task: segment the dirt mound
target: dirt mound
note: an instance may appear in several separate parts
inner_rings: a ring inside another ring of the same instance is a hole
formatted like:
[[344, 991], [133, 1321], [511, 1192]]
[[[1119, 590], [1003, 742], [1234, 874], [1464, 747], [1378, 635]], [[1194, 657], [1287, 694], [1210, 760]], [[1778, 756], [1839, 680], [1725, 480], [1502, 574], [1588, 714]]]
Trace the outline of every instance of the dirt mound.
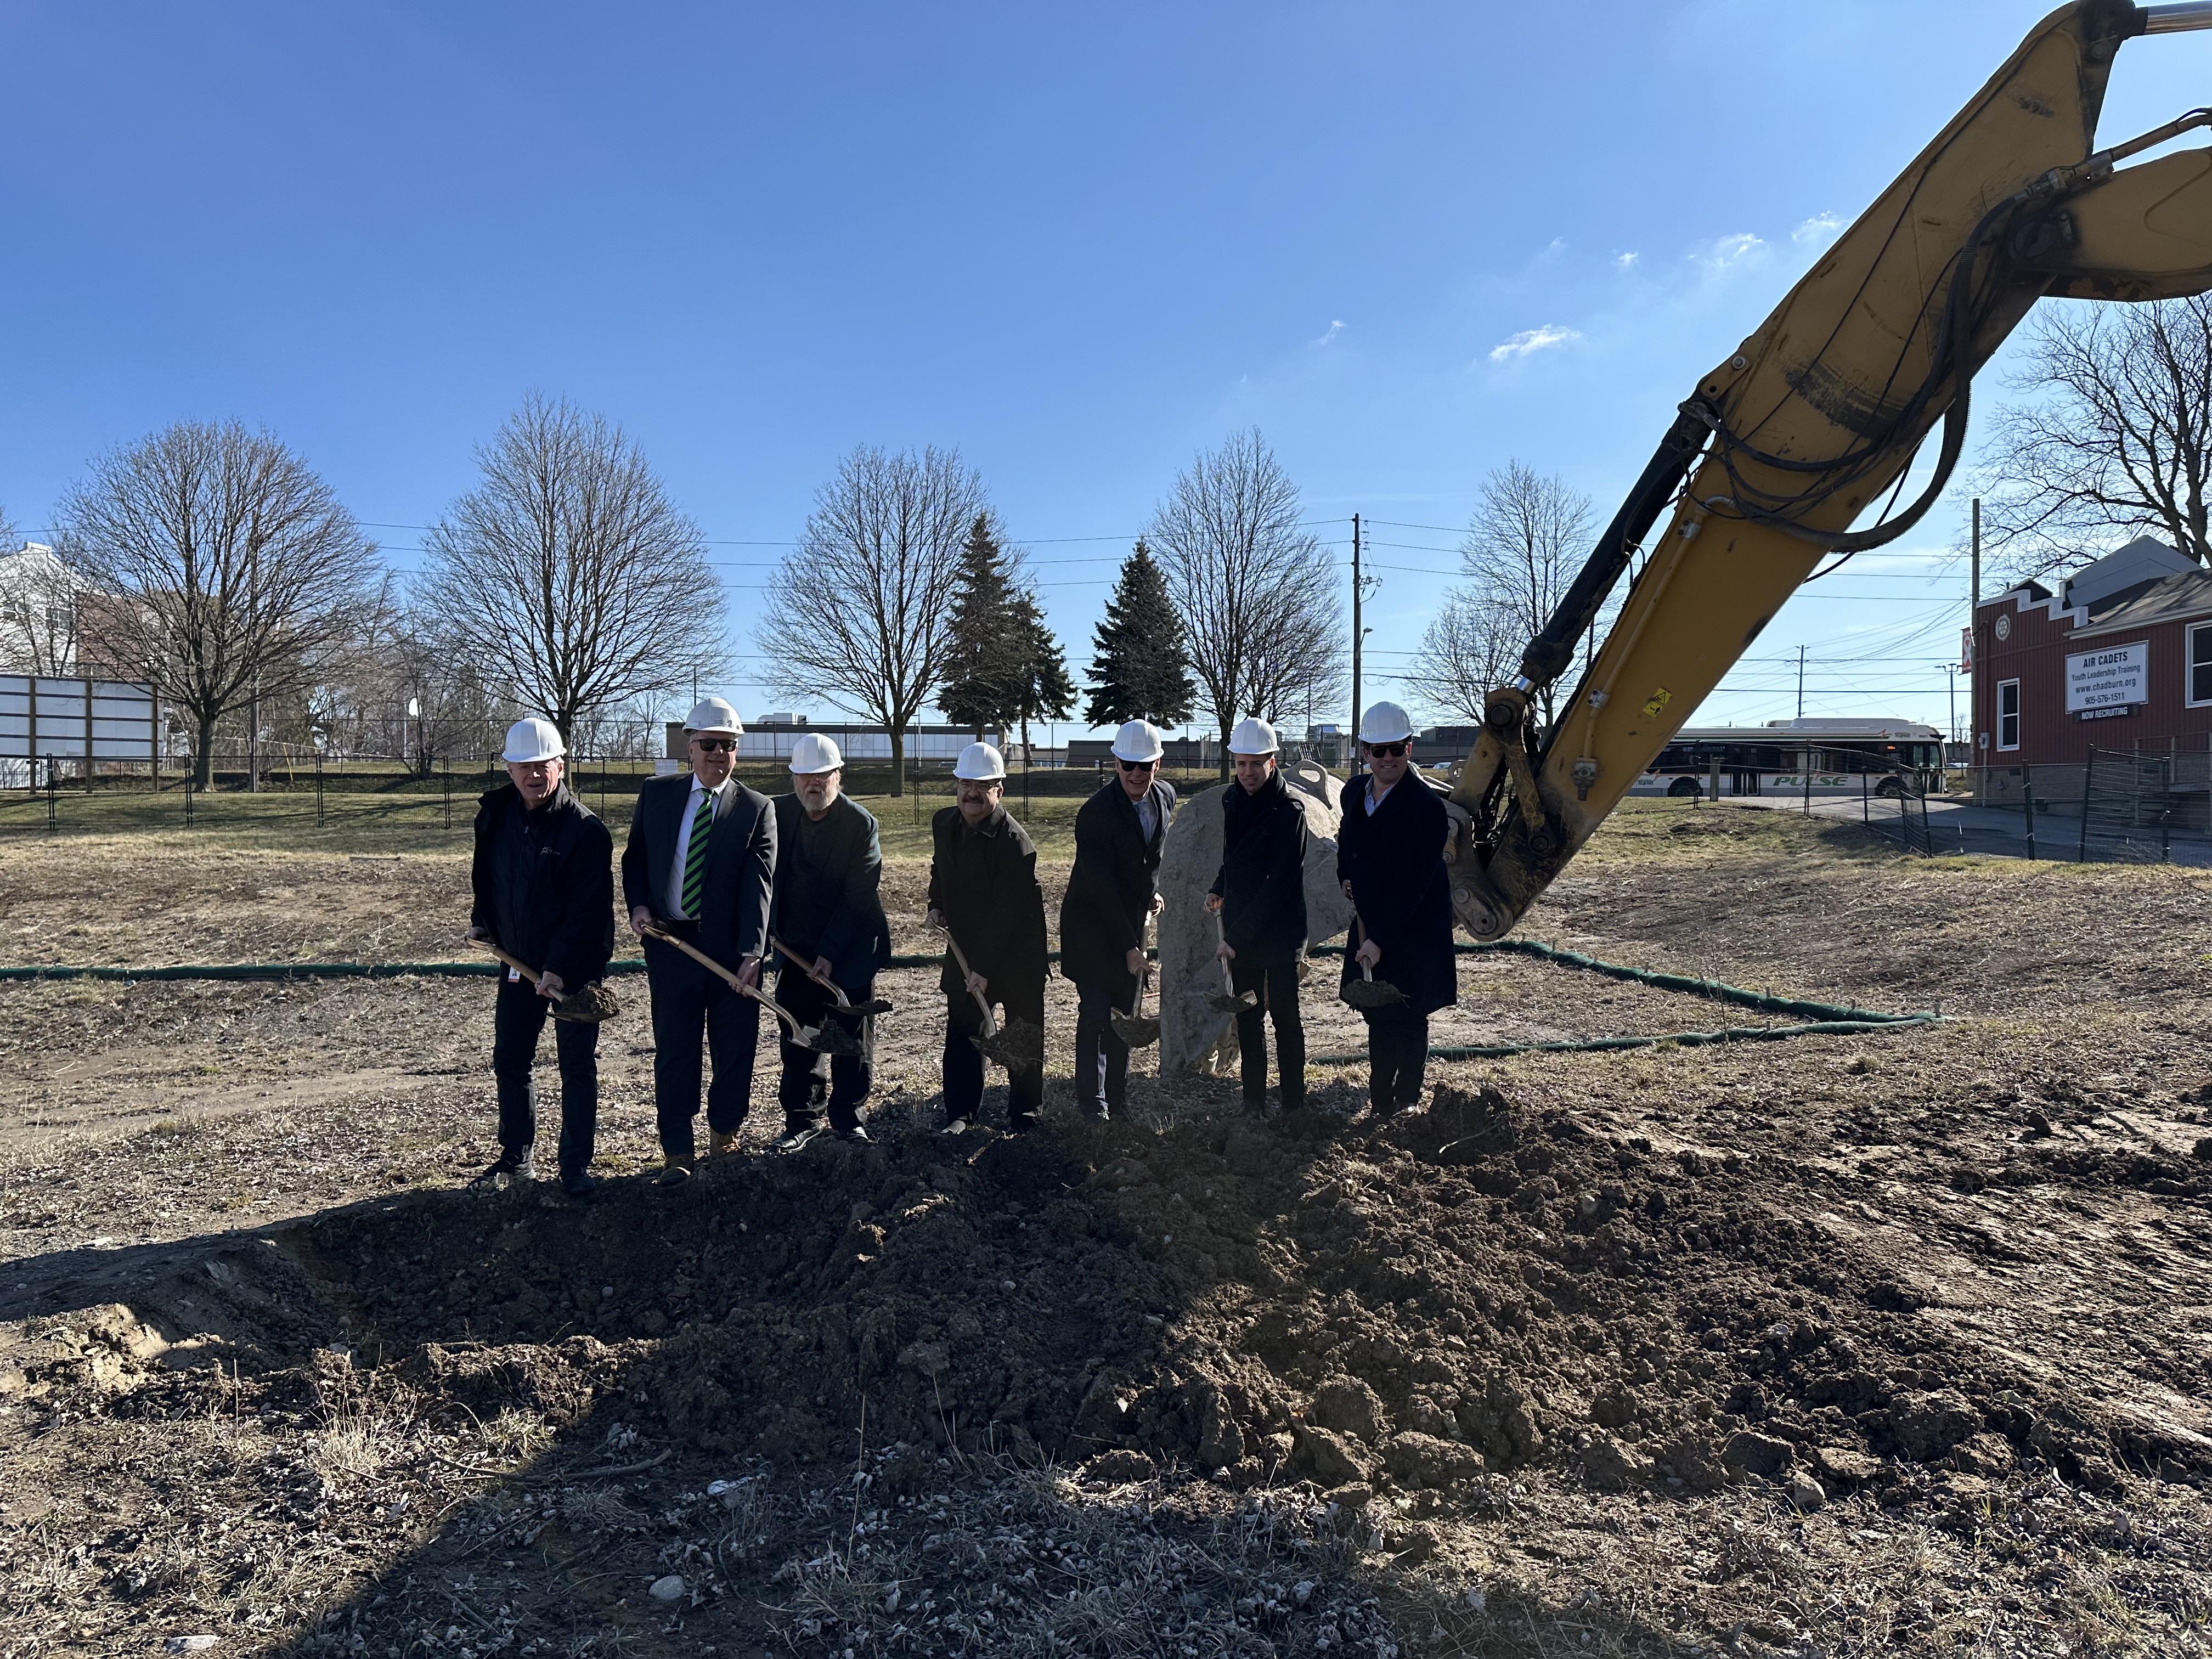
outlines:
[[560, 1425], [618, 1394], [623, 1415], [704, 1450], [812, 1462], [903, 1441], [921, 1462], [946, 1449], [1194, 1465], [1235, 1488], [1302, 1474], [1325, 1486], [1421, 1492], [1542, 1461], [1598, 1486], [1691, 1493], [1745, 1480], [1774, 1481], [1803, 1505], [1916, 1463], [1982, 1474], [2041, 1465], [2096, 1488], [2114, 1483], [2113, 1458], [2179, 1478], [2212, 1469], [2203, 1448], [2059, 1396], [1908, 1316], [1927, 1298], [1910, 1269], [1862, 1249], [1779, 1160], [1602, 1134], [1571, 1110], [1443, 1088], [1428, 1108], [1378, 1127], [1313, 1115], [1284, 1125], [1230, 1118], [1152, 1135], [1120, 1128], [902, 1142], [718, 1164], [672, 1199], [641, 1183], [614, 1183], [588, 1208], [547, 1198], [428, 1194], [324, 1217], [299, 1250], [346, 1312], [359, 1349], [400, 1359], [480, 1414], [520, 1404]]

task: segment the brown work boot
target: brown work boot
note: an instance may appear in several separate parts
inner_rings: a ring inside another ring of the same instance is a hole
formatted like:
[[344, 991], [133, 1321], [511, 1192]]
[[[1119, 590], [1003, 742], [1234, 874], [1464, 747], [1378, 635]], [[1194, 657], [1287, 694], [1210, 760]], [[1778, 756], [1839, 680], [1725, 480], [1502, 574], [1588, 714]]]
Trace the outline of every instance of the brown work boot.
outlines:
[[695, 1157], [690, 1153], [665, 1152], [664, 1167], [654, 1181], [656, 1187], [674, 1188], [688, 1182], [694, 1176]]
[[740, 1155], [739, 1131], [725, 1132], [710, 1130], [709, 1157], [718, 1158]]

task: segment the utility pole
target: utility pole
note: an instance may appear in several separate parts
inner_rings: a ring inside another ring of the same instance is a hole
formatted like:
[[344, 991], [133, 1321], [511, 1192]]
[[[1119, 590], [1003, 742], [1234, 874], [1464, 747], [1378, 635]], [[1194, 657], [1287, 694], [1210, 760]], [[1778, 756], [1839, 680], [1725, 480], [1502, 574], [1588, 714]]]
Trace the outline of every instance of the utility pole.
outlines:
[[[1981, 564], [1981, 502], [1978, 497], [1972, 500], [1970, 603], [1966, 637], [1966, 668], [1970, 677], [1969, 730], [1963, 734], [1969, 747], [1968, 768], [1981, 764], [1979, 751], [1973, 746], [1978, 740], [1972, 729], [1977, 720], [1975, 711], [1982, 683], [1978, 672], [1978, 610]], [[2033, 829], [2029, 830], [2031, 854], [2033, 857]]]
[[1362, 711], [1362, 681], [1363, 631], [1362, 623], [1363, 584], [1361, 567], [1361, 516], [1356, 513], [1352, 516], [1352, 686], [1351, 721], [1346, 738], [1347, 775], [1356, 775], [1358, 769], [1357, 745]]
[[1801, 643], [1797, 679], [1796, 718], [1802, 722], [1803, 716], [1804, 683], [1807, 647]]

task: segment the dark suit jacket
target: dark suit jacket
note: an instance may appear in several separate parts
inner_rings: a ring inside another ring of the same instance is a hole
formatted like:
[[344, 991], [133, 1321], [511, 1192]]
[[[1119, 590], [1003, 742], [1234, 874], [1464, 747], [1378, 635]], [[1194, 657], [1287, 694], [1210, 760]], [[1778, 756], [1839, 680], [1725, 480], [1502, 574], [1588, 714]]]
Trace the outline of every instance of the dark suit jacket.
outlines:
[[1080, 986], [1099, 988], [1122, 1001], [1133, 994], [1133, 979], [1127, 970], [1127, 952], [1138, 945], [1157, 890], [1157, 875], [1176, 795], [1171, 784], [1155, 780], [1148, 792], [1157, 820], [1151, 840], [1145, 837], [1136, 806], [1115, 777], [1084, 803], [1074, 819], [1075, 860], [1061, 908], [1060, 927], [1062, 974]]
[[[891, 956], [888, 927], [879, 895], [882, 859], [878, 826], [872, 814], [841, 793], [818, 825], [808, 822], [804, 804], [794, 793], [774, 799], [777, 839], [773, 929], [777, 938], [811, 963], [817, 955], [830, 960], [833, 979], [850, 994], [863, 994]], [[799, 971], [778, 957], [780, 971]]]
[[[974, 971], [990, 981], [992, 999], [1014, 1006], [1018, 989], [1041, 992], [1049, 974], [1042, 890], [1036, 873], [1036, 852], [1026, 831], [1000, 806], [974, 835], [964, 835], [957, 806], [939, 810], [933, 821], [933, 853], [927, 896], [929, 905], [941, 913]], [[940, 977], [941, 988], [951, 996], [966, 997], [965, 985], [948, 947]]]
[[[712, 825], [700, 912], [697, 948], [733, 970], [744, 957], [768, 955], [768, 923], [777, 843], [774, 811], [767, 797], [732, 781], [724, 790]], [[690, 799], [692, 778], [690, 771], [647, 781], [640, 791], [621, 865], [626, 908], [647, 908], [657, 920], [669, 920], [668, 891], [683, 817]]]
[[1256, 963], [1288, 963], [1303, 954], [1308, 937], [1303, 869], [1309, 840], [1304, 811], [1278, 770], [1257, 793], [1249, 793], [1234, 780], [1224, 791], [1224, 853], [1223, 864], [1210, 890], [1224, 899], [1220, 917], [1225, 940], [1240, 956]]
[[571, 793], [565, 781], [537, 813], [527, 812], [513, 782], [505, 783], [482, 795], [475, 821], [471, 924], [486, 929], [495, 944], [539, 970], [556, 973], [571, 993], [605, 975], [613, 945], [611, 837], [604, 824]]
[[[1456, 1001], [1456, 978], [1448, 871], [1442, 856], [1449, 820], [1439, 796], [1410, 769], [1370, 816], [1365, 806], [1372, 774], [1356, 778], [1342, 793], [1337, 860], [1339, 878], [1351, 883], [1358, 914], [1383, 953], [1373, 973], [1406, 993], [1411, 1012], [1425, 1015]], [[1349, 938], [1343, 978], [1358, 977]]]

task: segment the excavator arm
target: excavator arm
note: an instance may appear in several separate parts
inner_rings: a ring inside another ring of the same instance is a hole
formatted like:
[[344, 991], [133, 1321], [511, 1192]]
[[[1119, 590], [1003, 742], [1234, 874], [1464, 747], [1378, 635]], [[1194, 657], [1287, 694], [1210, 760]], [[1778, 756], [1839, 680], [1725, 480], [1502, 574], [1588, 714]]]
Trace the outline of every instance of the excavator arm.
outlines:
[[[1511, 683], [1490, 694], [1480, 738], [1461, 767], [1452, 798], [1474, 816], [1474, 856], [1457, 856], [1452, 873], [1455, 914], [1478, 940], [1507, 933], [1825, 556], [1880, 545], [1911, 528], [1944, 488], [1964, 443], [1972, 376], [2043, 295], [2137, 301], [2189, 295], [2212, 288], [2212, 149], [2191, 149], [2124, 169], [2118, 163], [2212, 120], [2203, 109], [2101, 153], [2094, 149], [2098, 115], [2114, 55], [2136, 35], [2212, 27], [2212, 0], [2142, 8], [2118, 0], [2079, 0], [2045, 18], [1993, 78], [1824, 255], [1756, 331], [1698, 383]], [[1638, 568], [1613, 626], [1548, 733], [1535, 730], [1534, 695], [1570, 670], [1577, 645], [1634, 561]], [[1869, 530], [1851, 532], [1853, 520], [1899, 481], [1939, 422], [1942, 428], [1934, 482], [1916, 501]]]

